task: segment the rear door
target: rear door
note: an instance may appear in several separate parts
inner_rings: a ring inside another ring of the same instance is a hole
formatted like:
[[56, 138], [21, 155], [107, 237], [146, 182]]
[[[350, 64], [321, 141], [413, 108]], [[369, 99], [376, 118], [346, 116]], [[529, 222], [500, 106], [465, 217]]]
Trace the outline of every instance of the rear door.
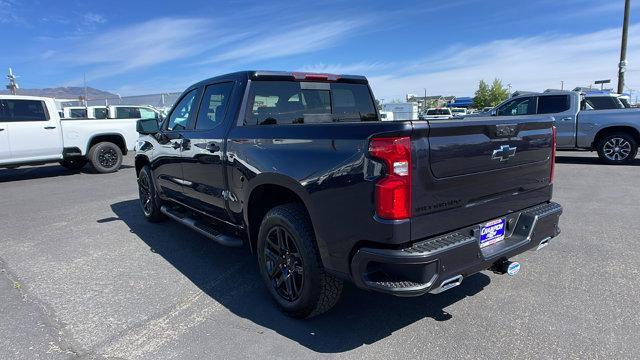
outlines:
[[8, 141], [10, 145], [11, 158], [14, 160], [42, 160], [61, 157], [62, 151], [62, 140], [61, 131], [57, 117], [51, 119], [45, 101], [39, 100], [15, 99], [6, 99], [2, 101], [8, 121], [4, 123], [7, 128], [8, 136]]
[[[577, 111], [576, 106], [572, 106], [571, 97], [567, 94], [554, 95], [542, 95], [538, 97], [538, 102], [537, 113], [541, 115], [553, 115], [556, 121], [557, 135], [557, 145], [559, 148], [568, 147], [574, 147], [576, 144], [576, 117]], [[577, 105], [578, 101], [575, 101]]]
[[212, 216], [225, 221], [229, 219], [226, 203], [226, 185], [223, 162], [223, 157], [225, 146], [225, 138], [228, 122], [224, 120], [228, 115], [229, 102], [234, 85], [234, 82], [223, 82], [206, 86], [194, 127], [190, 125], [191, 129], [182, 132], [183, 136], [182, 159], [184, 183], [183, 188], [187, 205], [203, 211]]
[[157, 154], [152, 164], [152, 168], [156, 184], [162, 197], [173, 199], [180, 201], [184, 201], [184, 191], [183, 186], [185, 183], [181, 161], [181, 149], [183, 145], [183, 136], [182, 132], [187, 129], [195, 114], [199, 96], [199, 90], [194, 88], [184, 94], [173, 108], [167, 120], [163, 124], [163, 128], [157, 136], [158, 144]]

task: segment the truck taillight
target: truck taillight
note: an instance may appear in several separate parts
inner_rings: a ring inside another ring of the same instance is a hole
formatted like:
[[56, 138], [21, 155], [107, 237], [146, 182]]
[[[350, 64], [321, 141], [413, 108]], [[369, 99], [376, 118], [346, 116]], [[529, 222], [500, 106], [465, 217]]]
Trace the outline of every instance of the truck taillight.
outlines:
[[557, 131], [555, 126], [553, 126], [552, 129], [552, 136], [551, 161], [550, 180], [550, 184], [554, 183], [555, 175], [556, 151], [556, 147]]
[[411, 142], [409, 137], [380, 137], [371, 139], [369, 146], [369, 153], [374, 157], [378, 159], [383, 160], [386, 166], [386, 173], [384, 177], [377, 182], [375, 192], [376, 212], [379, 217], [384, 219], [397, 220], [406, 219], [411, 216]]

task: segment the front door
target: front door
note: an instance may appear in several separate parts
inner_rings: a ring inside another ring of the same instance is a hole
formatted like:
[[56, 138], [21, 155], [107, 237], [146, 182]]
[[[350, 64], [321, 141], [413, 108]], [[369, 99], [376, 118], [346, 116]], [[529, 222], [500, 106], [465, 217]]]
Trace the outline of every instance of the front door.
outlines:
[[3, 112], [7, 115], [3, 122], [8, 138], [12, 160], [32, 161], [45, 160], [56, 158], [60, 158], [62, 153], [62, 139], [60, 125], [57, 117], [50, 119], [47, 107], [44, 101], [38, 100], [16, 99], [6, 99], [2, 101]]
[[183, 186], [185, 182], [183, 175], [181, 160], [181, 153], [183, 145], [183, 133], [187, 128], [192, 120], [195, 116], [199, 93], [198, 89], [193, 89], [185, 94], [174, 107], [168, 118], [165, 122], [161, 131], [155, 136], [158, 142], [157, 147], [154, 151], [154, 158], [152, 164], [152, 169], [155, 179], [155, 183], [161, 197], [180, 201], [184, 201]]
[[229, 100], [233, 87], [233, 81], [209, 85], [205, 88], [195, 124], [190, 130], [183, 132], [182, 162], [183, 166], [183, 174], [185, 182], [184, 191], [188, 205], [226, 222], [229, 218], [226, 208], [226, 177], [224, 173], [223, 159], [225, 144], [225, 133], [229, 119], [225, 120], [228, 115]]

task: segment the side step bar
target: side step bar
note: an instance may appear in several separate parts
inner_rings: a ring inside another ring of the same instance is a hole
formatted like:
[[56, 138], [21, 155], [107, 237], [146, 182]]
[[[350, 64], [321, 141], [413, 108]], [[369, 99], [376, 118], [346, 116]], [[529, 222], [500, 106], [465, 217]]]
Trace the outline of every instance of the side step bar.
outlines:
[[206, 224], [201, 223], [177, 211], [171, 209], [163, 205], [160, 210], [164, 214], [176, 221], [192, 229], [206, 237], [222, 245], [232, 247], [241, 247], [243, 243], [242, 239], [220, 233]]

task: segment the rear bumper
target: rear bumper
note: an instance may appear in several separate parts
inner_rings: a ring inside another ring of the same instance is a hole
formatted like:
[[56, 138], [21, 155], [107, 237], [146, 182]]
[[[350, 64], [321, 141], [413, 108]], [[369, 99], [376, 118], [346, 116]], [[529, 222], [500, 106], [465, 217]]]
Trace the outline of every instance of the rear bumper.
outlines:
[[478, 240], [478, 234], [481, 224], [477, 224], [457, 231], [413, 243], [406, 247], [397, 249], [384, 249], [364, 247], [357, 250], [351, 261], [351, 276], [358, 287], [402, 296], [417, 296], [430, 292], [439, 292], [443, 283], [455, 278], [460, 279], [489, 268], [511, 257], [531, 249], [541, 248], [561, 232], [558, 227], [559, 218], [563, 209], [558, 203], [548, 202], [506, 216], [507, 224], [505, 240], [481, 249]]

